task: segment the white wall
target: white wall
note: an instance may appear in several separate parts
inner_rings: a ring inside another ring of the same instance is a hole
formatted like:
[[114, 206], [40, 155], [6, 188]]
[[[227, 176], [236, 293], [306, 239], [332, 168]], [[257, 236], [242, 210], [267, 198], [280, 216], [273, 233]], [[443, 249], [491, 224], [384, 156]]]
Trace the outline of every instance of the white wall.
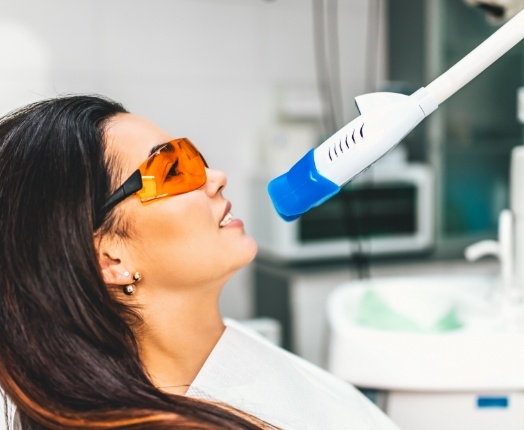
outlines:
[[[261, 132], [275, 122], [274, 107], [279, 88], [298, 86], [315, 90], [312, 11], [312, 0], [16, 0], [0, 0], [0, 112], [35, 99], [63, 93], [101, 93], [120, 101], [131, 111], [149, 117], [177, 136], [188, 136], [198, 145], [211, 165], [228, 172], [229, 184], [225, 194], [232, 201], [234, 215], [244, 219], [249, 232], [249, 209], [251, 204], [248, 183], [250, 172], [257, 167]], [[340, 47], [345, 120], [355, 117], [352, 98], [363, 91], [368, 0], [339, 0]], [[222, 304], [225, 314], [238, 318], [250, 317], [250, 276], [247, 268], [233, 278], [224, 292]]]

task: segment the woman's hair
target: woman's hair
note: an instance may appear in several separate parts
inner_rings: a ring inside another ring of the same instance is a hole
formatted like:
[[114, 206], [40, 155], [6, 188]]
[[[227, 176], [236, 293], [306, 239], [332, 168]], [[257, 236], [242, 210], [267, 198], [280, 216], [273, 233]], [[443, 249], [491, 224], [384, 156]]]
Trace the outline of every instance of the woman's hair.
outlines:
[[127, 112], [120, 104], [97, 96], [67, 96], [36, 103], [9, 114], [0, 120], [0, 386], [17, 407], [17, 417], [22, 429], [215, 429], [262, 428], [262, 422], [225, 406], [161, 392], [153, 386], [140, 361], [136, 341], [128, 322], [129, 310], [113, 298], [103, 281], [98, 262], [94, 236], [98, 220], [105, 220], [102, 231], [109, 231], [118, 223], [113, 215], [100, 213], [119, 173], [105, 152], [104, 131], [108, 123], [115, 115]]

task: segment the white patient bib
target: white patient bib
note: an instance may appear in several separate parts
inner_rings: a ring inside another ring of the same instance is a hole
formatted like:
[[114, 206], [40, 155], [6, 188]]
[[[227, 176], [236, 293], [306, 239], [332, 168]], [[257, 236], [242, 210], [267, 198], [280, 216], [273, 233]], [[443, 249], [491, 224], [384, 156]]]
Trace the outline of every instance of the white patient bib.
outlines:
[[399, 430], [385, 414], [354, 387], [306, 361], [272, 344], [260, 336], [232, 321], [226, 321], [227, 328], [187, 392], [189, 396], [226, 403], [283, 429], [310, 430]]

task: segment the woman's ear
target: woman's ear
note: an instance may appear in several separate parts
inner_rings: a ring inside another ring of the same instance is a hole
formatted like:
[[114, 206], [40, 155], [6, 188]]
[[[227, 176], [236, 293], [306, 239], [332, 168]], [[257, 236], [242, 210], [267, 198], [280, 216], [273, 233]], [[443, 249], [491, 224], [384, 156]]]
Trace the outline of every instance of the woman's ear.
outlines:
[[124, 266], [119, 259], [115, 259], [106, 253], [101, 253], [103, 254], [99, 254], [99, 263], [104, 282], [108, 285], [116, 285], [120, 286], [127, 285], [133, 283], [133, 279], [131, 274]]
[[119, 257], [119, 251], [109, 240], [105, 239], [95, 238], [95, 245], [97, 249], [99, 264], [105, 285], [114, 285], [121, 286], [133, 283], [133, 279], [131, 273], [124, 265]]

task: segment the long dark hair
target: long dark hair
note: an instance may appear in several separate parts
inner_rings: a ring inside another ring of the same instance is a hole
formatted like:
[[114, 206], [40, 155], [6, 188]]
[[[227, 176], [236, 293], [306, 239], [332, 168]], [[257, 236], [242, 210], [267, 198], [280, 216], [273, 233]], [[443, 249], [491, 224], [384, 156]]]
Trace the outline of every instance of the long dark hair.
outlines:
[[0, 120], [0, 386], [17, 407], [17, 413], [22, 429], [187, 429], [253, 429], [265, 427], [259, 421], [225, 406], [161, 392], [152, 385], [139, 359], [136, 341], [129, 323], [129, 310], [113, 298], [104, 283], [98, 263], [94, 237], [96, 220], [105, 219], [104, 227], [108, 232], [115, 220], [100, 211], [112, 188], [112, 181], [117, 173], [104, 152], [104, 129], [110, 119], [126, 111], [121, 105], [102, 97], [77, 95], [57, 98], [36, 103], [9, 114]]

